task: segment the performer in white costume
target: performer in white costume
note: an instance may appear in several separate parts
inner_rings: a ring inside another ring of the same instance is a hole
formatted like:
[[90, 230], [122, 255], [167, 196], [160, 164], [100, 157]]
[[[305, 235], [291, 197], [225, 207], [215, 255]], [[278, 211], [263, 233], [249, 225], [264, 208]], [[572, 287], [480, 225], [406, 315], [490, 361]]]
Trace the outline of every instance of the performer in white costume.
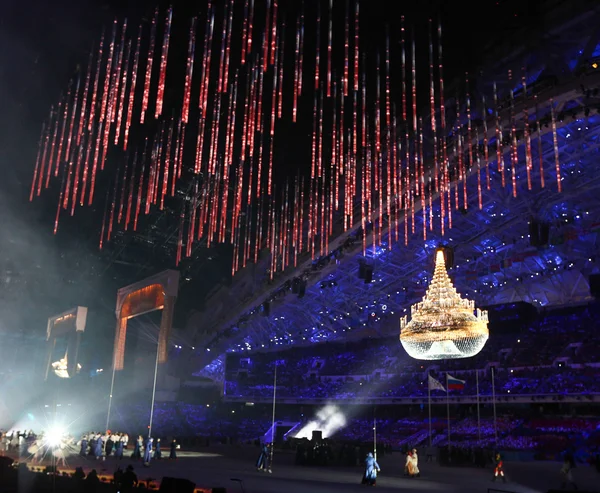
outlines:
[[61, 441], [61, 443], [51, 451], [56, 460], [56, 466], [60, 465], [65, 466], [65, 461], [66, 457], [65, 446], [64, 442]]
[[411, 477], [412, 475], [412, 458], [411, 456], [412, 452], [408, 451], [406, 455], [406, 457], [404, 469], [404, 475], [407, 476]]
[[412, 478], [420, 476], [420, 472], [418, 466], [418, 455], [416, 449], [412, 449], [412, 450], [408, 452], [406, 456], [405, 469], [405, 475], [406, 475]]
[[18, 431], [13, 431], [12, 434], [11, 442], [10, 442], [12, 450], [13, 449], [18, 449], [19, 445], [19, 438], [20, 432]]
[[418, 477], [420, 476], [420, 471], [418, 465], [418, 457], [417, 450], [413, 448], [411, 456], [412, 466], [413, 476]]
[[32, 458], [32, 463], [34, 463], [38, 462], [41, 457], [43, 453], [43, 444], [42, 444], [40, 439], [37, 439], [28, 449], [27, 451], [30, 455]]

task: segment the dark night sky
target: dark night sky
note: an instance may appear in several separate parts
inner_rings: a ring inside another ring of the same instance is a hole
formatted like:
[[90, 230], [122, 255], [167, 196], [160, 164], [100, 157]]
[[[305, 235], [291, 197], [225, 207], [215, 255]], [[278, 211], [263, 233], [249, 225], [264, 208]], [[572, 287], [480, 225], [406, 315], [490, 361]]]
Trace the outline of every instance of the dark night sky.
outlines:
[[[9, 270], [12, 279], [24, 277], [29, 290], [18, 291], [14, 283], [5, 283], [5, 300], [19, 299], [20, 305], [6, 304], [14, 309], [38, 312], [27, 323], [40, 323], [51, 314], [27, 304], [23, 299], [45, 299], [49, 306], [64, 310], [76, 304], [90, 303], [90, 296], [95, 299], [98, 309], [110, 314], [114, 300], [114, 270], [109, 270], [103, 279], [98, 273], [104, 272], [101, 262], [95, 259], [99, 223], [74, 222], [54, 238], [52, 234], [53, 201], [28, 203], [28, 195], [41, 124], [79, 64], [85, 69], [90, 46], [98, 40], [102, 27], [109, 25], [115, 16], [128, 16], [133, 27], [144, 17], [151, 17], [155, 3], [126, 1], [100, 2], [79, 2], [74, 0], [30, 1], [5, 0], [0, 21], [0, 164], [0, 218], [3, 226], [0, 230], [0, 272]], [[400, 15], [406, 15], [408, 27], [414, 26], [418, 40], [417, 55], [426, 79], [427, 55], [427, 19], [441, 17], [444, 27], [444, 47], [446, 80], [458, 76], [478, 65], [484, 59], [480, 49], [487, 41], [490, 30], [501, 36], [534, 15], [533, 2], [497, 1], [479, 1], [477, 13], [467, 11], [462, 5], [472, 3], [425, 0], [410, 2], [395, 0], [369, 0], [361, 3], [361, 45], [371, 52], [383, 44], [384, 24], [389, 23], [393, 39], [399, 29]], [[170, 53], [184, 53], [189, 19], [194, 14], [189, 2], [174, 1], [174, 37]], [[299, 1], [280, 0], [280, 11], [297, 8]], [[67, 288], [74, 283], [74, 278], [86, 288], [86, 297], [76, 287], [77, 297]], [[214, 276], [221, 276], [229, 270], [228, 258], [221, 266], [214, 267]], [[4, 325], [23, 322], [19, 313], [7, 318], [5, 310]], [[345, 0], [335, 0], [335, 10], [344, 11]], [[306, 0], [307, 12], [316, 8], [315, 0]], [[295, 22], [295, 15], [289, 15], [289, 35]], [[76, 257], [76, 277], [68, 260]], [[199, 23], [199, 39], [203, 34], [203, 23]], [[257, 12], [263, 1], [256, 0]], [[36, 276], [36, 283], [31, 282], [31, 276]], [[407, 10], [398, 10], [400, 4]], [[306, 37], [313, 35], [307, 29]]]

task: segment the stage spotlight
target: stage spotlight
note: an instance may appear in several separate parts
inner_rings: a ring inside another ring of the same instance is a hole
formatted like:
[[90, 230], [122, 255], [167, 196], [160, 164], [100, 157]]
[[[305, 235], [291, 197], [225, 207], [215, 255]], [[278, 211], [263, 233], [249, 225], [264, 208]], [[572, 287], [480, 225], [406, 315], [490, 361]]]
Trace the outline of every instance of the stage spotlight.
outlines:
[[48, 446], [52, 448], [58, 447], [62, 441], [62, 439], [65, 434], [65, 430], [60, 426], [54, 426], [45, 432], [45, 441]]
[[320, 430], [322, 431], [322, 437], [327, 438], [333, 436], [337, 431], [346, 426], [346, 420], [345, 416], [337, 406], [328, 405], [318, 411], [315, 419], [309, 422], [297, 433], [296, 438], [304, 438], [311, 439], [313, 431]]

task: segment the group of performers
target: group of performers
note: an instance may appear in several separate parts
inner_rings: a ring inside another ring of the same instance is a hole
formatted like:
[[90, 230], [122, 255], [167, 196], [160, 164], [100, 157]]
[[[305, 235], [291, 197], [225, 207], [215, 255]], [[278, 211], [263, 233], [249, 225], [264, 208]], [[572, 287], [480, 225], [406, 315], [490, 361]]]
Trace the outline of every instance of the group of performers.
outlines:
[[[376, 486], [377, 475], [381, 470], [373, 453], [369, 452], [366, 457], [365, 462], [365, 471], [362, 480], [362, 484]], [[271, 464], [273, 448], [273, 443], [263, 443], [261, 447], [261, 451], [256, 463], [256, 467], [258, 471], [272, 473]], [[405, 467], [405, 475], [409, 477], [420, 477], [420, 472], [418, 466], [418, 456], [416, 448], [408, 452]]]
[[79, 456], [92, 456], [99, 460], [104, 460], [108, 457], [114, 454], [115, 457], [122, 459], [124, 450], [129, 440], [129, 436], [125, 433], [111, 433], [109, 430], [107, 433], [91, 432], [82, 436], [79, 445]]
[[13, 452], [18, 451], [20, 456], [37, 438], [35, 435], [32, 430], [26, 431], [15, 430], [7, 431], [0, 430], [0, 455], [4, 455], [5, 452]]
[[[97, 460], [103, 460], [112, 455], [121, 460], [129, 442], [129, 436], [125, 433], [112, 433], [108, 430], [105, 434], [94, 432], [83, 435], [80, 441], [76, 442], [72, 436], [66, 434], [59, 439], [57, 443], [48, 444], [43, 433], [36, 435], [32, 432], [9, 431], [11, 432], [0, 432], [0, 455], [7, 451], [14, 451], [23, 456], [26, 449], [33, 462], [41, 462], [46, 453], [50, 452], [55, 457], [58, 465], [65, 465], [65, 457], [76, 454], [78, 446], [80, 456], [93, 456]], [[152, 460], [162, 460], [161, 439], [145, 438], [139, 435], [135, 441], [131, 459], [136, 460], [141, 460], [147, 468]], [[381, 470], [373, 453], [369, 452], [365, 459], [365, 470], [361, 484], [375, 486], [377, 475]], [[257, 471], [272, 473], [271, 465], [273, 452], [273, 443], [264, 443], [256, 463]], [[414, 448], [407, 453], [404, 469], [404, 475], [411, 478], [421, 477], [418, 465], [419, 460], [417, 450]], [[573, 458], [569, 456], [565, 459], [561, 472], [564, 477], [564, 483], [568, 485], [575, 485], [572, 473], [574, 466]], [[494, 472], [492, 481], [499, 479], [506, 483], [503, 460], [500, 454], [496, 454], [494, 458]], [[169, 460], [177, 459], [177, 443], [174, 438], [170, 444]]]
[[[365, 460], [365, 471], [363, 476], [362, 483], [371, 486], [376, 486], [377, 475], [381, 469], [373, 454], [369, 452]], [[404, 475], [411, 478], [416, 478], [420, 477], [420, 471], [418, 465], [418, 457], [417, 450], [414, 448], [407, 453], [404, 471]], [[506, 478], [504, 472], [504, 466], [502, 458], [500, 454], [496, 454], [494, 464], [494, 473], [492, 481], [496, 481], [500, 477], [506, 484]], [[566, 484], [574, 484], [571, 473], [573, 460], [565, 459], [565, 464], [563, 467], [563, 472]]]
[[[125, 433], [113, 433], [109, 430], [105, 433], [93, 432], [84, 434], [79, 441], [67, 433], [59, 437], [53, 437], [51, 441], [43, 432], [36, 435], [33, 431], [26, 432], [16, 431], [0, 432], [0, 455], [7, 453], [21, 457], [29, 456], [30, 460], [34, 463], [42, 462], [46, 456], [53, 456], [56, 460], [58, 465], [65, 465], [65, 459], [70, 456], [78, 454], [83, 457], [93, 457], [97, 460], [104, 460], [111, 456], [122, 459], [129, 442], [129, 435]], [[135, 460], [142, 460], [145, 466], [149, 466], [152, 460], [159, 460], [163, 458], [161, 447], [161, 439], [143, 438], [140, 434], [134, 442], [134, 446], [131, 458]], [[177, 453], [178, 445], [175, 439], [170, 442], [169, 459], [177, 459]]]
[[[366, 457], [365, 462], [365, 471], [362, 480], [362, 484], [372, 486], [376, 485], [377, 476], [381, 469], [373, 453], [369, 452]], [[418, 465], [418, 455], [416, 449], [413, 449], [407, 453], [404, 474], [407, 476], [412, 478], [420, 476]]]
[[76, 453], [77, 447], [76, 439], [72, 436], [66, 433], [60, 436], [53, 436], [51, 439], [43, 433], [36, 434], [31, 430], [22, 432], [13, 430], [6, 432], [0, 431], [0, 455], [7, 453], [14, 456], [21, 457], [29, 457], [32, 463], [39, 463], [43, 461], [45, 457], [50, 456], [56, 460], [57, 465], [65, 465], [65, 458], [72, 454]]
[[[106, 434], [92, 433], [83, 436], [80, 443], [80, 456], [86, 456], [91, 455], [98, 459], [104, 460], [113, 454], [117, 459], [122, 459], [124, 452], [129, 442], [129, 436], [125, 433], [111, 433], [109, 430]], [[152, 460], [162, 460], [161, 439], [148, 437], [145, 440], [140, 434], [135, 441], [131, 459], [136, 460], [142, 460], [147, 468]], [[177, 443], [174, 438], [170, 445], [170, 450], [169, 459], [173, 460], [177, 458]]]

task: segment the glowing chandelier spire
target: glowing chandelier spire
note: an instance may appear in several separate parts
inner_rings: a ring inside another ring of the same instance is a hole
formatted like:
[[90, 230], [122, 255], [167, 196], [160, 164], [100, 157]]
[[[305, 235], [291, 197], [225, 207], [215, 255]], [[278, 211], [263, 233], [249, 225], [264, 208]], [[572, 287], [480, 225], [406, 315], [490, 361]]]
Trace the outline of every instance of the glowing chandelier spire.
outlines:
[[436, 253], [435, 269], [433, 279], [422, 301], [411, 306], [411, 321], [407, 324], [407, 316], [400, 319], [400, 340], [404, 348], [411, 357], [421, 360], [435, 360], [465, 358], [474, 356], [482, 350], [489, 336], [487, 311], [476, 309], [473, 301], [461, 298], [451, 282], [446, 270], [443, 250], [439, 249]]

